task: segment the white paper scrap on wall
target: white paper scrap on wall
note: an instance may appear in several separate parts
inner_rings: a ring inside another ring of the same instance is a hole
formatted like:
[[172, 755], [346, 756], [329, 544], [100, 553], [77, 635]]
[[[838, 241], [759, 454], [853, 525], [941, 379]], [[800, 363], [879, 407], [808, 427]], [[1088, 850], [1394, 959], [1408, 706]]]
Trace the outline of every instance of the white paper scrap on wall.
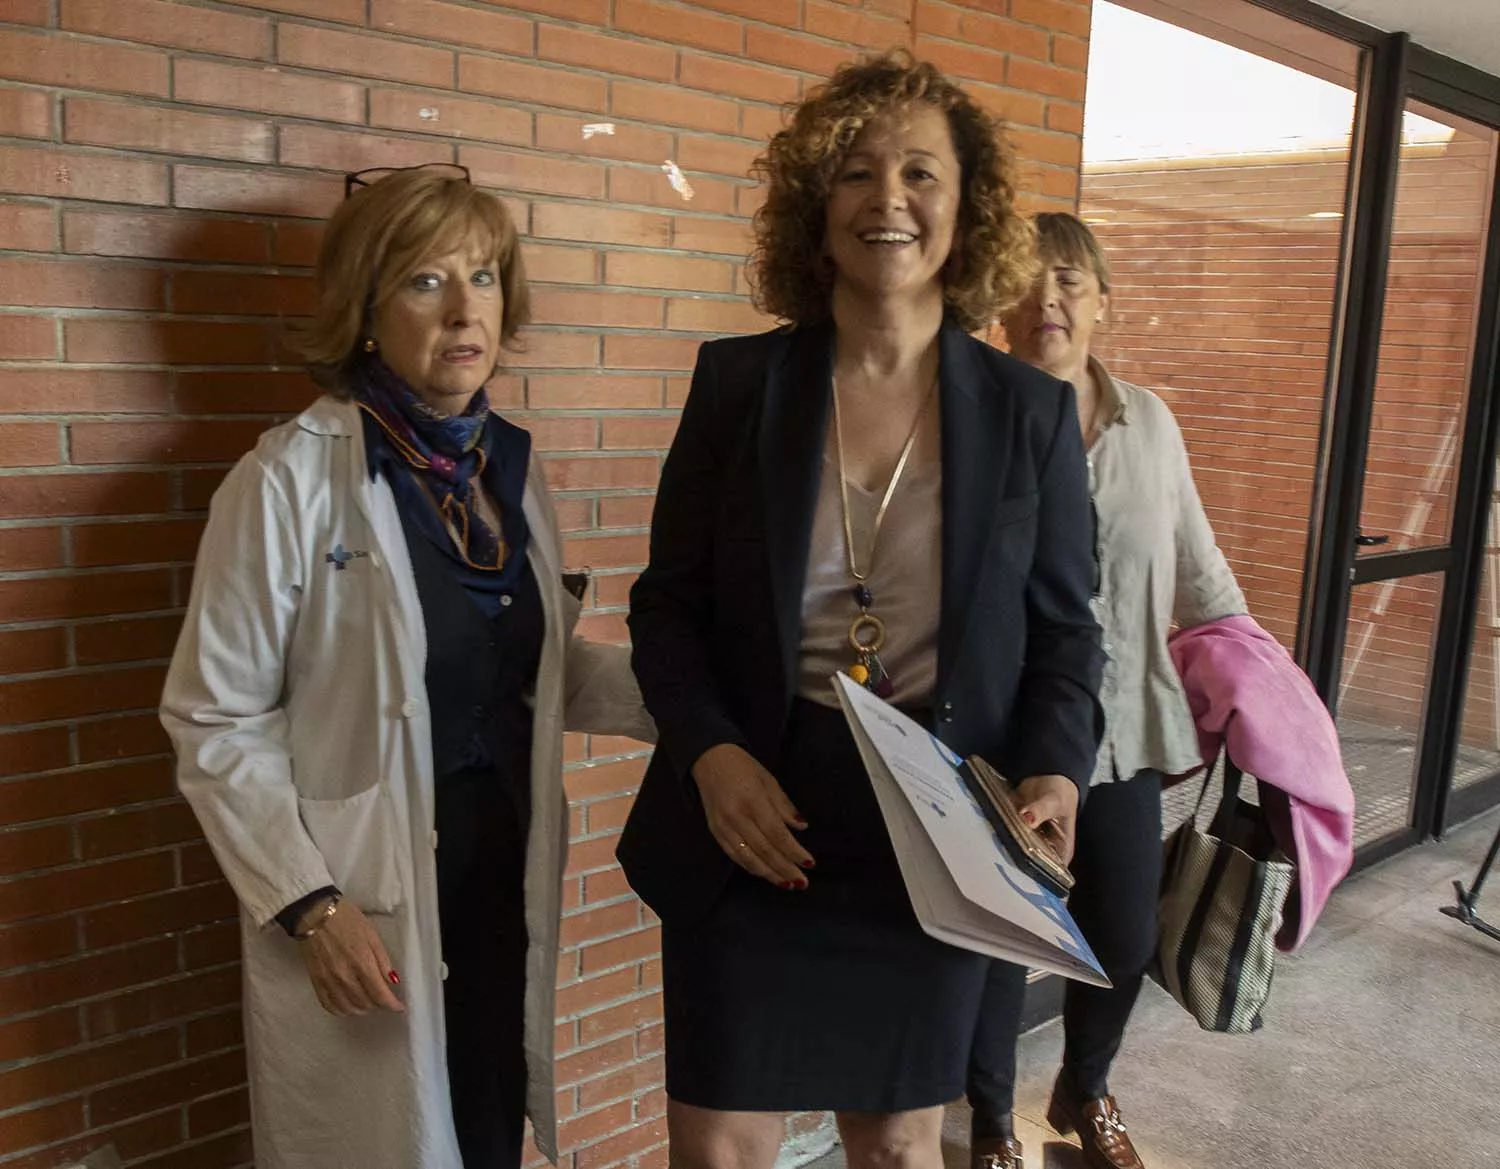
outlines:
[[664, 162], [661, 168], [666, 174], [672, 187], [681, 195], [684, 200], [691, 200], [694, 196], [694, 191], [691, 185], [675, 162], [669, 159]]

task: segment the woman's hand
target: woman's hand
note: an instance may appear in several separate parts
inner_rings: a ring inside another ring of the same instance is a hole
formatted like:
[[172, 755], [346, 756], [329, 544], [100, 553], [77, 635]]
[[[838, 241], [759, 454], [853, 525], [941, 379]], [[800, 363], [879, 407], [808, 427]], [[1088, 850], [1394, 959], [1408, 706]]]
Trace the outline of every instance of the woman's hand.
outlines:
[[298, 933], [322, 920], [323, 924], [312, 935], [297, 942], [320, 1005], [334, 1016], [364, 1015], [375, 1009], [404, 1013], [404, 1006], [390, 988], [395, 972], [379, 934], [359, 908], [347, 898], [339, 902], [335, 913], [325, 918], [326, 900], [313, 904], [298, 923]]
[[807, 826], [772, 775], [741, 747], [731, 744], [719, 744], [701, 755], [692, 769], [713, 835], [726, 854], [747, 871], [784, 889], [805, 888], [809, 882], [803, 870], [813, 868], [814, 860], [795, 839], [788, 826], [803, 828]]
[[1048, 842], [1064, 865], [1069, 865], [1074, 854], [1076, 823], [1079, 801], [1079, 789], [1070, 779], [1057, 773], [1027, 777], [1017, 785], [1016, 794], [1021, 816]]

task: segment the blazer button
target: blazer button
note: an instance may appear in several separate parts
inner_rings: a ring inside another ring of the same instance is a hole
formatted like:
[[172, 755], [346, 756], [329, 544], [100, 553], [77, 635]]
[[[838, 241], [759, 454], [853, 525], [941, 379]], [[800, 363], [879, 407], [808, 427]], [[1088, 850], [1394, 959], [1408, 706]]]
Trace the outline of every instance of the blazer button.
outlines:
[[420, 710], [420, 703], [414, 699], [407, 699], [402, 704], [400, 708], [401, 715], [406, 718], [411, 718], [418, 714]]
[[945, 701], [939, 705], [939, 720], [943, 722], [951, 722], [953, 718], [953, 705], [951, 701]]
[[500, 605], [507, 608], [510, 607], [513, 602], [513, 597], [509, 594], [502, 594], [500, 600]]

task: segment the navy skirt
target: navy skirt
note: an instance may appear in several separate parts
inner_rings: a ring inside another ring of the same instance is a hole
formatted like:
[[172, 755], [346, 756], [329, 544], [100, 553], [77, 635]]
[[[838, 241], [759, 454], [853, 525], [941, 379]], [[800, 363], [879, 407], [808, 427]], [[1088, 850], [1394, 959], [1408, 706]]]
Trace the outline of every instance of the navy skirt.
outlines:
[[689, 926], [662, 929], [667, 1093], [680, 1103], [719, 1110], [897, 1112], [945, 1103], [963, 1095], [966, 1066], [985, 979], [988, 959], [929, 938], [916, 920], [867, 774], [841, 711], [797, 699], [775, 775], [810, 827], [798, 837], [817, 862], [807, 892], [786, 892], [739, 869], [711, 912]]

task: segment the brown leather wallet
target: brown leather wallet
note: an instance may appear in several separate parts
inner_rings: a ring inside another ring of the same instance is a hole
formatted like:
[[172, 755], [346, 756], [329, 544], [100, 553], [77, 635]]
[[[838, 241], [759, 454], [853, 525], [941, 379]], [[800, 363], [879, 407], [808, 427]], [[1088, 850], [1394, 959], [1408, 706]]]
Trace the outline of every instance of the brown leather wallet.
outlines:
[[1017, 865], [1055, 893], [1065, 897], [1074, 884], [1074, 878], [1045, 838], [1022, 818], [1014, 790], [1008, 780], [978, 755], [972, 755], [960, 766], [960, 774], [994, 829], [998, 838]]

